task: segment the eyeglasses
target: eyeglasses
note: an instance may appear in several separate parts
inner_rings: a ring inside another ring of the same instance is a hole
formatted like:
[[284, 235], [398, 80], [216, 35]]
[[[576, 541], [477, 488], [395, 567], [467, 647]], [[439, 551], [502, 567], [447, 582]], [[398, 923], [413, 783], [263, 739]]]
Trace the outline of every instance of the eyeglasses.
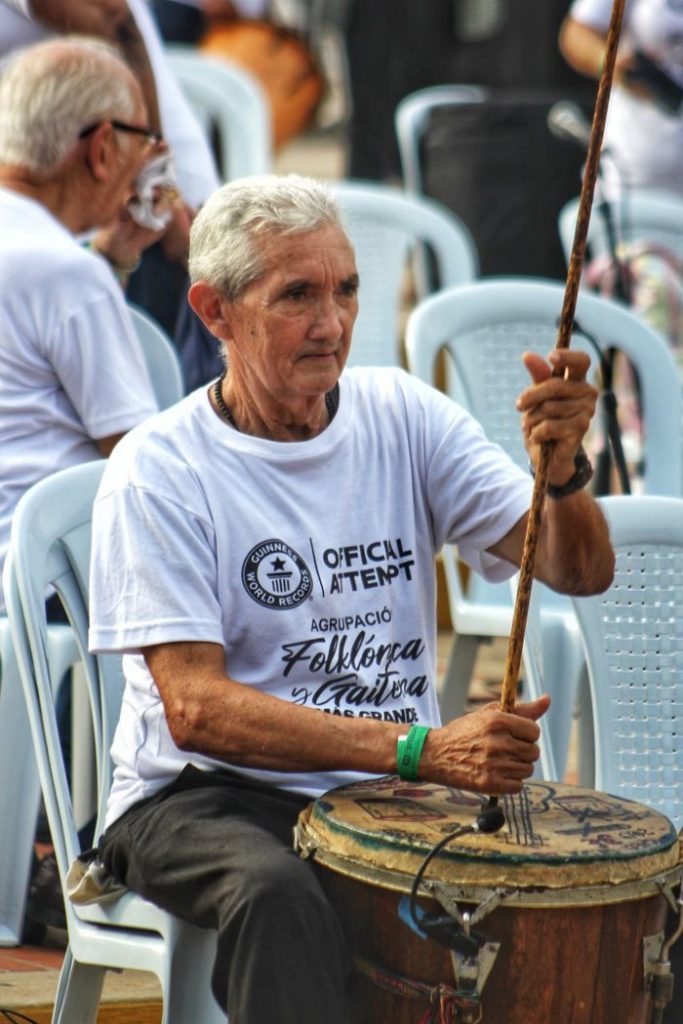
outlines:
[[[162, 134], [148, 128], [135, 126], [113, 119], [106, 119], [111, 125], [114, 130], [137, 135], [146, 139], [148, 146], [156, 145], [162, 141]], [[82, 139], [97, 130], [104, 121], [100, 121], [87, 127], [80, 131], [78, 138]]]

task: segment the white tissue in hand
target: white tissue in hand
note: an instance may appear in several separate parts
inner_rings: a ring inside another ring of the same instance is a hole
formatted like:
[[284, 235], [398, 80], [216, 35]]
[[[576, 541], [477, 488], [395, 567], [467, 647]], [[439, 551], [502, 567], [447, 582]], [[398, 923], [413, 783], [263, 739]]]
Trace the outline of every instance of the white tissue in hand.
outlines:
[[159, 211], [155, 209], [160, 192], [167, 191], [177, 192], [177, 181], [173, 160], [167, 152], [153, 158], [144, 165], [134, 183], [136, 195], [129, 202], [127, 208], [132, 217], [140, 226], [155, 230], [160, 230], [167, 226], [172, 218], [171, 206], [165, 206]]

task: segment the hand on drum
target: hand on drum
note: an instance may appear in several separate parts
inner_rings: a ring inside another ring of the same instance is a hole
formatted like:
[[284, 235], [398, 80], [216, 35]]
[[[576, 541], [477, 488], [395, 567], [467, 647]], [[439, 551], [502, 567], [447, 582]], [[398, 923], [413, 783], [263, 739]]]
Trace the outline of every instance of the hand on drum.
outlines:
[[[525, 445], [534, 466], [538, 465], [539, 447], [543, 442], [552, 441], [554, 445], [549, 470], [548, 483], [562, 487], [575, 473], [574, 458], [584, 439], [596, 407], [597, 391], [586, 380], [591, 358], [586, 353], [568, 349], [555, 349], [549, 354], [548, 363], [537, 354], [528, 352], [522, 357], [534, 383], [519, 396], [516, 406], [522, 415], [522, 427]], [[560, 376], [552, 376], [559, 371]]]
[[491, 795], [497, 795], [520, 792], [524, 781], [532, 776], [534, 764], [539, 756], [538, 739], [541, 731], [537, 722], [550, 706], [550, 697], [544, 696], [534, 702], [516, 704], [515, 714], [501, 711], [498, 703], [491, 703], [481, 709], [453, 720], [445, 725], [430, 732], [420, 760], [421, 777], [428, 781]]

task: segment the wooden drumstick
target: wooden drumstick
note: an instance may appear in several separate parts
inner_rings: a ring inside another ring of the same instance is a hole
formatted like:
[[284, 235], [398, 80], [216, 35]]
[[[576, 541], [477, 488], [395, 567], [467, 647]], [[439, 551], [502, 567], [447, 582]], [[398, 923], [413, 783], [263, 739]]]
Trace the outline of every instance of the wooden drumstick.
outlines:
[[[611, 15], [603, 66], [599, 82], [581, 191], [577, 220], [556, 343], [558, 349], [569, 348], [585, 252], [588, 227], [599, 166], [599, 161], [623, 15], [625, 0], [614, 0]], [[540, 530], [542, 506], [546, 489], [552, 442], [542, 444], [535, 480], [521, 565], [500, 702], [501, 710], [514, 711], [535, 562], [537, 544]]]

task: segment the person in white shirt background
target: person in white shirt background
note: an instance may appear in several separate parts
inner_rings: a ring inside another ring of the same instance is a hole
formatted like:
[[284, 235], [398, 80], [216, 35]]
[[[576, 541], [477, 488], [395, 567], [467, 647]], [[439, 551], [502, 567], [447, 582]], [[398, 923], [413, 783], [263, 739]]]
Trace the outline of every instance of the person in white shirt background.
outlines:
[[171, 158], [181, 202], [174, 205], [172, 224], [158, 244], [147, 249], [141, 266], [126, 285], [127, 297], [146, 309], [173, 337], [179, 309], [184, 303], [189, 224], [196, 211], [220, 182], [210, 144], [166, 62], [162, 39], [146, 0], [0, 0], [0, 61], [18, 47], [69, 33], [93, 36], [118, 47], [122, 55], [135, 72], [143, 91], [151, 128], [162, 133]]
[[[158, 146], [137, 80], [111, 47], [104, 43], [63, 38], [26, 48], [7, 61], [0, 76], [0, 452], [0, 571], [6, 555], [12, 516], [20, 497], [33, 484], [59, 469], [108, 455], [122, 435], [157, 410], [157, 404], [141, 350], [120, 285], [110, 265], [130, 265], [160, 234], [137, 225], [125, 209], [138, 174]], [[60, 891], [55, 871], [47, 865], [44, 872], [54, 884], [50, 890], [59, 904]], [[89, 231], [97, 253], [84, 247], [76, 236]], [[63, 687], [65, 721], [68, 717], [68, 687]], [[0, 610], [4, 607], [0, 585]]]
[[[683, 108], [680, 101], [668, 105], [661, 100], [652, 84], [638, 72], [638, 53], [653, 62], [679, 86], [683, 97], [683, 3], [679, 0], [627, 0], [622, 27], [613, 88], [604, 135], [604, 151], [609, 153], [609, 159], [603, 159], [603, 185], [610, 199], [618, 198], [625, 189], [645, 188], [660, 189], [683, 196]], [[598, 78], [601, 71], [612, 6], [611, 0], [574, 0], [560, 31], [559, 44], [564, 57], [575, 70], [593, 78]]]

